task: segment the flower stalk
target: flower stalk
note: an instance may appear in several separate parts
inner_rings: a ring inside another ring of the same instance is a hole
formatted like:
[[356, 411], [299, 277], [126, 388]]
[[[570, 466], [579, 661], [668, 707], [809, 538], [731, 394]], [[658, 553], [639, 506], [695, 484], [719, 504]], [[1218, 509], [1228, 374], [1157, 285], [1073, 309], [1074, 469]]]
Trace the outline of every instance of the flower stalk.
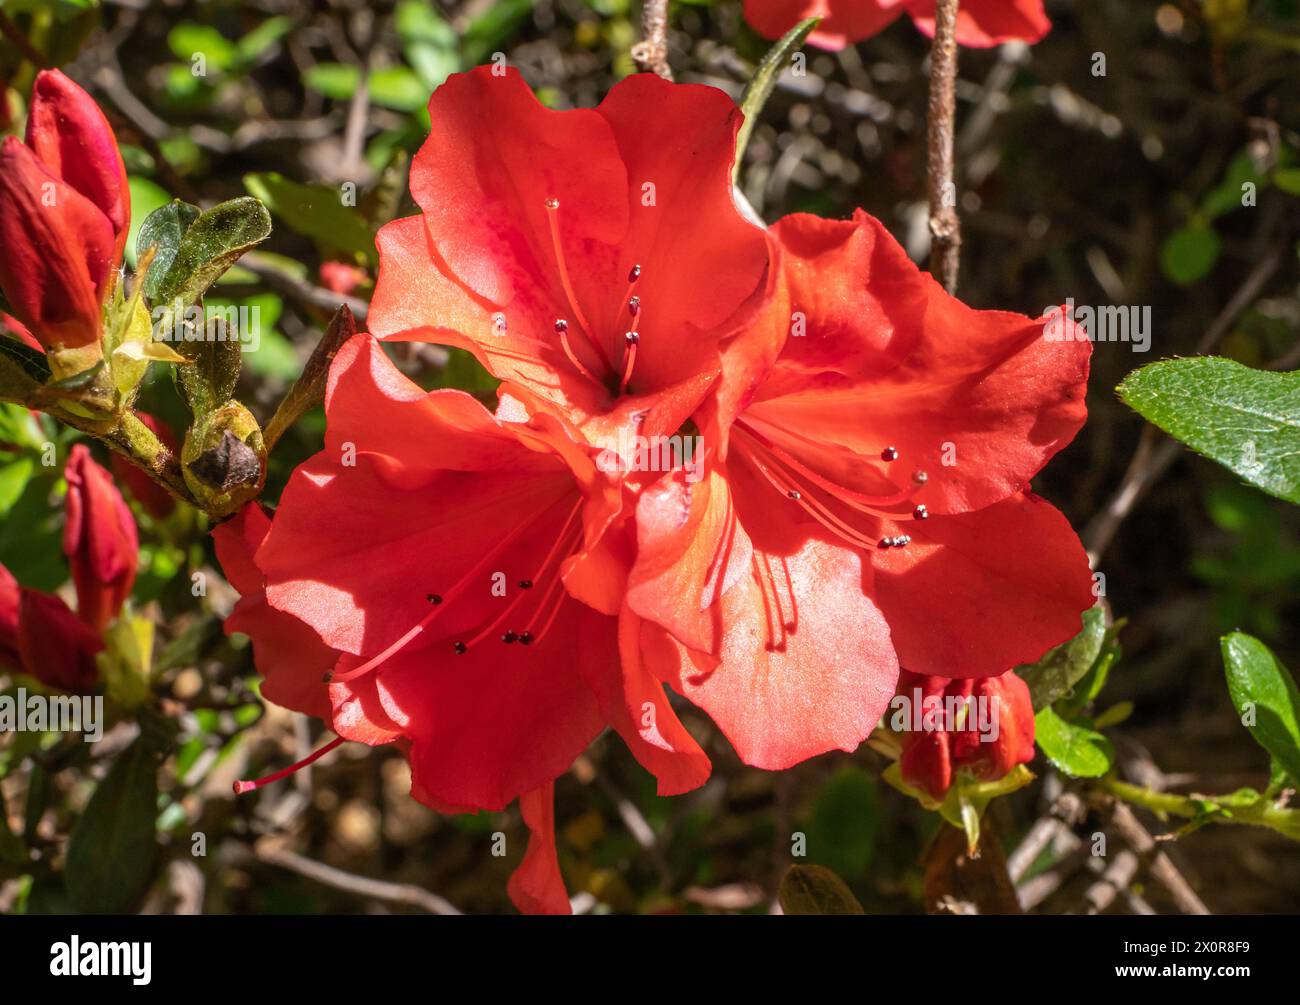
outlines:
[[937, 0], [935, 28], [932, 50], [928, 118], [928, 188], [931, 241], [930, 269], [935, 278], [950, 294], [955, 292], [958, 280], [961, 240], [960, 220], [957, 210], [956, 184], [954, 179], [955, 87], [958, 58], [956, 27], [959, 0]]

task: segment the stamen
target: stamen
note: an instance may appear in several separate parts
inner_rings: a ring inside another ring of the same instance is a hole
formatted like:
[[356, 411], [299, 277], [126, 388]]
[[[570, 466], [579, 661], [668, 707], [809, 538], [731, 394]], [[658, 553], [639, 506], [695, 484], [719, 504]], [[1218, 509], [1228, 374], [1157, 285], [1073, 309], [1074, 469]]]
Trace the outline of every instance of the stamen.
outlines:
[[928, 519], [929, 515], [927, 507], [923, 504], [918, 504], [913, 511], [913, 518], [917, 520], [923, 520]]
[[887, 462], [891, 462], [897, 459], [899, 455], [898, 450], [892, 446], [888, 446], [881, 451], [881, 459]]
[[571, 346], [568, 336], [568, 322], [563, 319], [556, 319], [554, 327], [559, 336], [562, 348], [566, 356], [574, 367], [587, 379], [595, 383], [601, 383], [579, 359]]
[[769, 651], [774, 651], [776, 647], [771, 610], [763, 576], [759, 571], [759, 566], [756, 549], [751, 554], [751, 569], [761, 594], [768, 638], [765, 648]]
[[624, 361], [624, 368], [619, 388], [619, 395], [625, 393], [629, 384], [635, 365], [640, 336], [633, 330], [625, 333], [625, 343], [626, 347]]
[[[570, 549], [572, 544], [570, 532], [575, 519], [581, 511], [581, 499], [574, 506], [556, 537], [555, 541], [532, 579], [544, 579], [550, 566], [568, 542]], [[496, 617], [465, 644], [466, 648], [475, 646], [489, 635], [494, 633], [502, 622], [508, 617], [529, 594], [522, 590]], [[547, 596], [554, 583], [561, 581], [558, 572], [548, 587]], [[539, 604], [539, 609], [546, 601], [546, 595]]]
[[787, 638], [787, 633], [791, 627], [786, 619], [780, 594], [769, 561], [769, 556], [764, 552], [756, 552], [759, 556], [763, 574], [767, 585], [771, 591], [776, 614], [777, 622], [781, 629], [782, 635], [780, 643], [772, 646], [775, 651], [782, 651], [786, 648]]
[[571, 282], [564, 255], [559, 230], [558, 216], [559, 200], [553, 197], [546, 200], [545, 204], [553, 249], [562, 286], [577, 321], [600, 358], [602, 364], [607, 371], [613, 369], [601, 346], [594, 336], [590, 325], [581, 310]]
[[535, 523], [537, 519], [523, 522], [482, 556], [478, 562], [444, 595], [430, 594], [432, 609], [406, 633], [378, 654], [356, 667], [344, 671], [331, 673], [330, 680], [335, 683], [343, 683], [355, 680], [379, 666], [405, 647], [425, 630], [432, 621], [448, 607], [450, 602], [460, 595], [469, 585], [475, 576], [488, 566], [501, 552], [516, 540]]
[[309, 765], [340, 745], [345, 741], [343, 737], [339, 736], [332, 741], [301, 760], [273, 774], [252, 781], [240, 780], [233, 783], [233, 790], [236, 795], [241, 795], [282, 779]]
[[773, 487], [795, 501], [812, 517], [837, 536], [849, 543], [868, 550], [878, 546], [863, 536], [832, 513], [816, 499], [792, 489], [758, 459], [753, 457], [755, 465]]

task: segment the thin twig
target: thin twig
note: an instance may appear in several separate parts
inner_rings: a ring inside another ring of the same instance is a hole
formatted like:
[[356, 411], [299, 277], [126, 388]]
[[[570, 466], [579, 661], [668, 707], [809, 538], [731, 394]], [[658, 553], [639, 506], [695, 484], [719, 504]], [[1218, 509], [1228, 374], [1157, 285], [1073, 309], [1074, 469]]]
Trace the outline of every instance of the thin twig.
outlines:
[[300, 279], [277, 266], [270, 260], [254, 252], [244, 256], [239, 262], [240, 266], [255, 274], [278, 292], [304, 305], [321, 309], [332, 313], [342, 306], [347, 306], [359, 323], [364, 323], [368, 313], [368, 303], [360, 298], [337, 293]]
[[[1149, 424], [1143, 430], [1138, 445], [1119, 486], [1103, 508], [1090, 522], [1082, 535], [1090, 562], [1095, 568], [1123, 522], [1149, 490], [1164, 474], [1179, 454], [1179, 445], [1174, 441], [1164, 439], [1163, 433]], [[1282, 252], [1274, 251], [1260, 260], [1204, 333], [1194, 352], [1202, 355], [1213, 352], [1230, 331], [1237, 318], [1251, 306], [1281, 265]]]
[[279, 847], [271, 840], [263, 839], [254, 846], [254, 853], [258, 860], [284, 868], [327, 886], [366, 898], [418, 908], [436, 915], [461, 915], [461, 911], [444, 898], [415, 885], [386, 882], [352, 874]]
[[673, 74], [668, 62], [668, 0], [644, 0], [642, 15], [642, 28], [643, 40], [632, 47], [631, 55], [640, 72], [652, 72], [666, 80], [673, 81]]
[[1148, 861], [1151, 874], [1169, 891], [1180, 911], [1185, 914], [1209, 915], [1210, 911], [1169, 857], [1157, 848], [1155, 840], [1127, 805], [1117, 801], [1114, 805], [1111, 819], [1117, 831], [1142, 859]]
[[935, 21], [935, 35], [932, 49], [928, 120], [928, 181], [931, 246], [930, 268], [937, 281], [950, 293], [955, 293], [958, 277], [961, 240], [954, 176], [955, 87], [958, 53], [955, 32], [959, 0], [938, 0]]

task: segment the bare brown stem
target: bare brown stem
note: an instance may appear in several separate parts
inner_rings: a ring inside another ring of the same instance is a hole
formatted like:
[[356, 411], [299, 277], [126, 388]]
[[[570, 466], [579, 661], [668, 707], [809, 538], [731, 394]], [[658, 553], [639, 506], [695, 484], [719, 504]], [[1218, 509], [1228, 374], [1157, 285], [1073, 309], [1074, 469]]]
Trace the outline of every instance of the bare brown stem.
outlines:
[[955, 32], [959, 0], [937, 0], [928, 110], [928, 185], [931, 241], [930, 269], [935, 278], [950, 293], [955, 293], [959, 271], [961, 236], [954, 177], [955, 89], [958, 55]]
[[666, 80], [673, 81], [673, 74], [668, 62], [668, 0], [644, 0], [642, 14], [642, 30], [643, 40], [632, 47], [631, 54], [640, 72], [652, 72]]

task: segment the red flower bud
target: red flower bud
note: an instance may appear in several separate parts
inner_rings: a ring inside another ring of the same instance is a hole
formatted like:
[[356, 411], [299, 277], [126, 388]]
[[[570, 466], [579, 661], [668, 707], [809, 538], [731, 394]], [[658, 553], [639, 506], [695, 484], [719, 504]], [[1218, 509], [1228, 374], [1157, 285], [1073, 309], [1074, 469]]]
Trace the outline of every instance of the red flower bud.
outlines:
[[18, 623], [18, 646], [22, 664], [25, 671], [47, 685], [74, 692], [83, 692], [93, 689], [99, 677], [94, 655], [105, 647], [95, 631], [78, 619], [60, 598], [22, 587]]
[[902, 733], [902, 753], [899, 763], [904, 780], [941, 800], [951, 785], [955, 770], [965, 768], [982, 781], [1002, 778], [1018, 764], [1030, 762], [1034, 755], [1034, 715], [1028, 686], [1011, 670], [1000, 676], [976, 679], [964, 678], [923, 677], [903, 671], [898, 694], [908, 700], [902, 707], [912, 709]]
[[37, 75], [28, 119], [27, 146], [10, 136], [0, 148], [0, 243], [6, 250], [0, 258], [0, 286], [18, 318], [44, 347], [76, 348], [96, 343], [100, 336], [100, 310], [109, 274], [121, 261], [130, 223], [130, 200], [125, 168], [112, 130], [91, 96], [56, 69]]
[[64, 551], [70, 562], [77, 593], [79, 614], [85, 622], [100, 631], [117, 615], [132, 589], [138, 565], [138, 537], [133, 517], [107, 471], [96, 463], [84, 445], [78, 444], [73, 447], [65, 472], [68, 485]]
[[0, 247], [0, 286], [15, 315], [45, 348], [75, 348], [99, 342], [102, 296], [115, 259], [116, 236], [109, 218], [89, 199], [50, 173], [33, 152], [14, 137], [7, 137], [0, 148]]
[[[111, 457], [111, 469], [115, 478], [126, 486], [132, 496], [155, 518], [164, 518], [174, 510], [175, 499], [137, 466], [115, 452]], [[136, 417], [157, 436], [173, 455], [179, 452], [175, 434], [166, 424], [145, 412], [136, 412]]]
[[0, 564], [0, 667], [15, 667], [19, 666], [18, 645], [18, 629], [19, 587], [15, 579], [8, 569]]
[[59, 70], [44, 70], [36, 76], [27, 125], [26, 142], [50, 173], [83, 195], [105, 214], [113, 228], [116, 243], [115, 264], [121, 258], [130, 224], [130, 201], [127, 174], [113, 131], [99, 107], [87, 93]]

